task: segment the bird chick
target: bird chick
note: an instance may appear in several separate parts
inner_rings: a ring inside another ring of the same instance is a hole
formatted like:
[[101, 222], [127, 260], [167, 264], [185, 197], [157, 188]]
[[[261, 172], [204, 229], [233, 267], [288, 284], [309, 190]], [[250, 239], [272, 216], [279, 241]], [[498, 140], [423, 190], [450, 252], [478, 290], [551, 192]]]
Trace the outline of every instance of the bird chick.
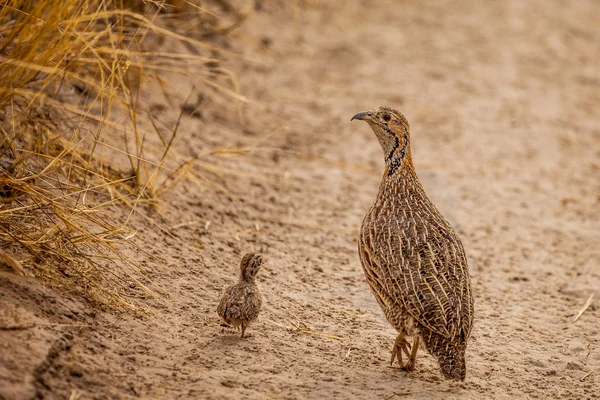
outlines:
[[217, 308], [217, 312], [224, 322], [238, 329], [241, 328], [241, 336], [243, 339], [247, 326], [258, 317], [262, 302], [262, 296], [256, 281], [256, 276], [262, 265], [263, 259], [261, 255], [251, 252], [245, 254], [241, 260], [239, 281], [235, 284], [227, 288]]

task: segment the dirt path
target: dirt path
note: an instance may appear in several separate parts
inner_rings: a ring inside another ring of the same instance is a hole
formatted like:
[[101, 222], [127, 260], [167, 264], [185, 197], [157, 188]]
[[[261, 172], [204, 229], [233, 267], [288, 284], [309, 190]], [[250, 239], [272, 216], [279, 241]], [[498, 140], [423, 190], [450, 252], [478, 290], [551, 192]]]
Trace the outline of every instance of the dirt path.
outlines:
[[[243, 26], [238, 43], [248, 57], [261, 62], [244, 62], [238, 72], [242, 92], [251, 99], [239, 121], [232, 101], [208, 104], [201, 120], [186, 116], [181, 129], [187, 132], [180, 150], [196, 153], [218, 146], [278, 147], [290, 152], [258, 150], [242, 157], [219, 159], [224, 167], [237, 169], [225, 182], [232, 195], [185, 185], [165, 199], [164, 213], [152, 215], [172, 236], [141, 220], [135, 223], [151, 254], [165, 258], [166, 263], [150, 275], [169, 295], [148, 302], [154, 317], [95, 313], [86, 306], [5, 274], [1, 275], [3, 304], [15, 303], [21, 318], [92, 326], [61, 326], [5, 332], [4, 364], [26, 376], [4, 388], [6, 397], [67, 398], [74, 393], [84, 398], [314, 399], [321, 398], [411, 398], [420, 399], [597, 398], [600, 379], [600, 310], [593, 303], [575, 324], [573, 318], [600, 284], [600, 194], [600, 133], [597, 112], [600, 102], [600, 83], [595, 56], [600, 53], [599, 3], [515, 2], [492, 3], [444, 1], [417, 5], [413, 2], [327, 2], [327, 6], [314, 5], [299, 14], [270, 9], [257, 13]], [[355, 112], [386, 104], [402, 111], [411, 122], [415, 165], [427, 191], [463, 239], [468, 254], [476, 299], [476, 323], [467, 356], [467, 381], [455, 385], [442, 380], [433, 358], [423, 353], [412, 375], [387, 366], [395, 333], [385, 320], [364, 279], [354, 244], [361, 220], [376, 192], [384, 162], [379, 145], [367, 125], [349, 121]], [[234, 280], [242, 252], [261, 250], [269, 260], [259, 277], [265, 304], [260, 320], [249, 330], [251, 337], [243, 340], [221, 328], [214, 312], [221, 289]], [[190, 80], [171, 83], [182, 104], [189, 91]], [[180, 111], [167, 107], [164, 123], [172, 123]], [[51, 302], [68, 315], [48, 315]], [[165, 101], [159, 93], [145, 105]]]

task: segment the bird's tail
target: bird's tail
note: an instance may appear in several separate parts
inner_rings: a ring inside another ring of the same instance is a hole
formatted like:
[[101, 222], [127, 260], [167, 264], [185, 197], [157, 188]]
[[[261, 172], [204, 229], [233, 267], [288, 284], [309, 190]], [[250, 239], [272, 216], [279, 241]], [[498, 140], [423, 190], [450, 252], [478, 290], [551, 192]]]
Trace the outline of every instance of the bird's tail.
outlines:
[[432, 331], [424, 330], [421, 335], [426, 348], [438, 360], [442, 373], [445, 378], [455, 380], [464, 380], [466, 375], [465, 353], [466, 351], [466, 339], [460, 335], [451, 340]]

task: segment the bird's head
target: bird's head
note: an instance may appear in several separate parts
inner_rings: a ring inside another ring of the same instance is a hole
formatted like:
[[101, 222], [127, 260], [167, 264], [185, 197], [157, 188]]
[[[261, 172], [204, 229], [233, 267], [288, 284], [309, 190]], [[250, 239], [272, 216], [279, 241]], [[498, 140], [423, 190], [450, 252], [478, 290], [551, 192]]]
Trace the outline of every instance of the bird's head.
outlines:
[[240, 267], [241, 271], [241, 275], [244, 280], [250, 281], [254, 280], [263, 263], [263, 259], [262, 255], [252, 252], [250, 252], [245, 254], [242, 258]]
[[405, 157], [410, 157], [410, 128], [407, 119], [399, 112], [387, 107], [379, 107], [368, 111], [360, 112], [353, 116], [351, 120], [362, 120], [367, 122], [377, 137], [380, 143], [384, 153], [386, 163], [395, 163], [400, 165]]

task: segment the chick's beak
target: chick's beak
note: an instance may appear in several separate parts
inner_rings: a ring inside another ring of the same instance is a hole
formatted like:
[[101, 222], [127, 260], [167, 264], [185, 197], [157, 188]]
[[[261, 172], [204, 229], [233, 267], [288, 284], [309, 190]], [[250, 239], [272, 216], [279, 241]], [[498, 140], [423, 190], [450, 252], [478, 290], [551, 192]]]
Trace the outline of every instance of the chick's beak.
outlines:
[[360, 120], [364, 120], [368, 118], [369, 116], [367, 112], [360, 112], [356, 114], [351, 118], [351, 121], [356, 120], [354, 119]]

